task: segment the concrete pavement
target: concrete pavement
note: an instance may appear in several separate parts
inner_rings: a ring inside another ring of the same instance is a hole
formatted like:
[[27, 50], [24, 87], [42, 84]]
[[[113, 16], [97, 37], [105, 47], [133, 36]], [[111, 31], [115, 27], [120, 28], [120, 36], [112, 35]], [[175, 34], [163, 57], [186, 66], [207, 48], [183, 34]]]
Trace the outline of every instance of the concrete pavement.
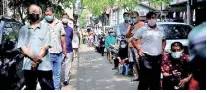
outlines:
[[101, 54], [95, 52], [94, 48], [92, 47], [88, 47], [85, 45], [81, 45], [79, 55], [80, 55], [78, 60], [78, 58], [75, 58], [72, 64], [71, 74], [70, 79], [69, 85], [68, 86], [64, 86], [63, 85], [62, 90], [136, 90], [137, 88], [138, 82], [130, 82], [130, 79], [133, 77], [118, 75], [114, 75], [116, 71], [112, 70], [113, 66], [113, 64], [109, 64], [109, 63], [106, 58], [106, 56], [102, 57]]

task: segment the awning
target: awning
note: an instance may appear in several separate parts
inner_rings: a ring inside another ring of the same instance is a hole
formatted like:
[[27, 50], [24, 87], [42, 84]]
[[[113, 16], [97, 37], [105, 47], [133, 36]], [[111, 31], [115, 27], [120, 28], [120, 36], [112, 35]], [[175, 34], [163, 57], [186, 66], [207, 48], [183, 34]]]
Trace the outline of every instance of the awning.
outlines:
[[185, 6], [181, 6], [177, 7], [174, 7], [168, 8], [162, 11], [165, 12], [182, 12], [187, 11], [187, 7]]

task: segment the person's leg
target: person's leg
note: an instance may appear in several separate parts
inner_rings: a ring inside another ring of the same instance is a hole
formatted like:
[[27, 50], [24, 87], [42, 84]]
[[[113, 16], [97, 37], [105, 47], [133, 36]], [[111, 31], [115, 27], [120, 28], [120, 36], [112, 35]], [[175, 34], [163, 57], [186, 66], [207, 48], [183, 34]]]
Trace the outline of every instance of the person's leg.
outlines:
[[42, 90], [54, 90], [55, 89], [54, 86], [53, 79], [53, 75], [52, 71], [38, 71], [38, 79]]
[[119, 60], [120, 59], [116, 58], [114, 60], [114, 66], [113, 70], [118, 68]]
[[53, 60], [53, 71], [54, 85], [55, 89], [58, 90], [60, 89], [60, 83], [61, 69], [62, 55], [62, 53], [57, 53], [59, 54], [54, 54], [53, 57], [54, 57]]
[[171, 81], [170, 77], [163, 77], [162, 86], [163, 90], [174, 90], [174, 86], [172, 81]]
[[104, 55], [104, 47], [100, 47], [100, 50], [103, 57]]
[[[69, 75], [70, 77], [69, 73], [72, 65], [72, 52], [68, 53], [67, 52], [67, 56], [65, 60], [63, 65], [65, 69], [64, 73], [65, 72], [64, 82], [65, 81], [67, 83], [68, 83], [69, 79]], [[67, 85], [67, 84], [66, 84], [66, 85]]]
[[26, 87], [25, 90], [36, 90], [37, 82], [37, 72], [35, 71], [28, 70], [24, 70], [24, 74], [25, 82]]
[[150, 89], [155, 90], [160, 90], [160, 83], [161, 69], [161, 62], [162, 56], [157, 56], [150, 59], [150, 60], [152, 63], [152, 70], [151, 68], [152, 77], [150, 78], [153, 78], [149, 80], [151, 80], [150, 86]]
[[144, 62], [144, 61], [148, 59], [147, 57], [143, 57], [141, 60], [141, 56], [139, 62], [140, 60], [140, 71], [139, 76], [140, 74], [139, 79], [138, 91], [139, 90], [148, 90], [149, 88], [151, 76], [152, 76], [150, 70], [149, 69], [145, 67]]
[[76, 53], [76, 57], [78, 57], [78, 48], [75, 49]]

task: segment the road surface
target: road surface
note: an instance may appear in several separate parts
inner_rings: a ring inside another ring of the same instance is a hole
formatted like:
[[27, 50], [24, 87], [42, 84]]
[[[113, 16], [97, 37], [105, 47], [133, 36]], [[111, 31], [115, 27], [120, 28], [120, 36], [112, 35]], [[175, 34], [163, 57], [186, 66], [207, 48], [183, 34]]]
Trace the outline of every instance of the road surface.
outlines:
[[95, 51], [93, 47], [88, 47], [85, 45], [81, 45], [79, 55], [80, 55], [78, 60], [78, 58], [75, 58], [72, 64], [71, 74], [70, 79], [69, 85], [68, 86], [64, 86], [63, 85], [62, 90], [136, 90], [137, 88], [138, 82], [130, 82], [130, 79], [133, 77], [119, 75], [115, 75], [115, 71], [111, 69], [113, 68], [113, 64], [109, 64], [108, 60], [107, 62], [106, 56], [102, 57], [101, 54], [100, 54], [96, 52]]

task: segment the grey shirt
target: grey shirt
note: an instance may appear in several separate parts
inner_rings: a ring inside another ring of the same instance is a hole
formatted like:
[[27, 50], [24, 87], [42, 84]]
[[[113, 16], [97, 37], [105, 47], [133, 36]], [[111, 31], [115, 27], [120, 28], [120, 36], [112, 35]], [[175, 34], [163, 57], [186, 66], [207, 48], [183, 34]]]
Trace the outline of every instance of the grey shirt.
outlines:
[[[43, 46], [50, 46], [51, 40], [51, 34], [47, 25], [48, 24], [40, 23], [39, 23], [37, 28], [35, 29], [31, 28], [30, 25], [26, 25], [21, 28], [20, 31], [18, 40], [18, 44], [17, 47], [20, 48], [25, 47], [29, 49], [29, 51], [36, 55], [38, 55], [40, 51]], [[52, 70], [52, 67], [50, 61], [49, 53], [47, 53], [43, 58], [41, 63], [40, 64], [39, 63], [38, 70], [47, 71]], [[25, 55], [23, 63], [23, 70], [31, 70], [31, 66], [32, 60], [31, 60], [27, 57]]]
[[62, 36], [66, 34], [62, 23], [60, 20], [56, 19], [55, 18], [55, 22], [56, 23], [52, 24], [47, 23], [44, 19], [43, 22], [44, 23], [48, 24], [51, 34], [51, 39], [52, 37], [51, 42], [51, 47], [53, 47], [49, 49], [49, 52], [52, 53], [60, 53], [64, 50], [62, 49], [61, 36]]
[[124, 22], [119, 24], [118, 25], [116, 29], [116, 33], [118, 37], [118, 38], [116, 39], [121, 40], [121, 35], [126, 35], [129, 25], [130, 24], [127, 24]]
[[165, 35], [163, 29], [158, 27], [154, 29], [151, 28], [147, 25], [144, 26], [136, 31], [134, 36], [132, 36], [136, 39], [140, 39], [141, 41], [141, 49], [142, 49], [144, 53], [146, 53], [150, 55], [155, 55], [153, 56], [160, 55], [162, 52], [162, 40], [165, 39]]

